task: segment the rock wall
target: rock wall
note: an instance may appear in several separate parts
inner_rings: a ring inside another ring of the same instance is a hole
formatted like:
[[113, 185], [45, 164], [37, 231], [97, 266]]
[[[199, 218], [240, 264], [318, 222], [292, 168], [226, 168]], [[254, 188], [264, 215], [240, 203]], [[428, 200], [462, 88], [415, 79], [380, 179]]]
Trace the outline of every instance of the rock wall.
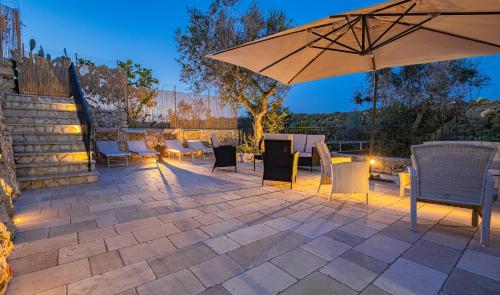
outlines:
[[93, 110], [92, 112], [93, 122], [95, 127], [104, 128], [125, 128], [128, 126], [127, 121], [127, 113], [123, 111], [113, 111]]
[[7, 258], [10, 254], [13, 248], [12, 239], [14, 235], [14, 228], [11, 222], [11, 218], [13, 214], [13, 201], [19, 196], [20, 192], [19, 186], [16, 179], [16, 173], [12, 145], [12, 139], [10, 135], [7, 131], [3, 110], [6, 93], [13, 93], [16, 86], [14, 78], [14, 73], [12, 61], [0, 59], [0, 205], [0, 294], [4, 291], [12, 275], [10, 268], [7, 262]]

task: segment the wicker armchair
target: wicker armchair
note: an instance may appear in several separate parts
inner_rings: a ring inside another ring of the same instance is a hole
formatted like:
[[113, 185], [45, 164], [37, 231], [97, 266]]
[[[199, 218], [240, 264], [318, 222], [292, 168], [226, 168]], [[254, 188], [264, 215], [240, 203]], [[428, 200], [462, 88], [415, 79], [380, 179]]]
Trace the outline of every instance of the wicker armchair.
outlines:
[[229, 145], [222, 145], [215, 134], [211, 134], [211, 140], [214, 154], [215, 158], [215, 162], [212, 171], [213, 172], [215, 168], [220, 167], [234, 167], [237, 172], [236, 153], [236, 147]]
[[298, 160], [299, 152], [292, 153], [292, 140], [270, 139], [264, 139], [265, 152], [262, 154], [263, 158], [264, 168], [262, 181], [262, 185], [264, 185], [264, 180], [268, 180], [290, 182], [290, 188], [293, 188], [293, 184], [296, 180], [297, 174]]
[[369, 183], [369, 166], [368, 162], [344, 162], [336, 164], [332, 164], [330, 153], [327, 146], [324, 142], [316, 142], [315, 145], [317, 151], [319, 152], [321, 168], [321, 177], [318, 192], [320, 191], [321, 185], [328, 184], [332, 184], [331, 192], [328, 201], [330, 201], [333, 193], [361, 193], [365, 195], [366, 199], [366, 203], [368, 203]]
[[411, 146], [412, 153], [413, 167], [410, 169], [411, 185], [411, 230], [416, 232], [417, 220], [417, 201], [427, 201], [472, 208], [472, 225], [477, 227], [478, 215], [482, 215], [481, 245], [487, 246], [489, 241], [489, 231], [493, 198], [493, 182], [488, 170], [495, 154], [496, 148], [484, 146], [452, 143], [443, 143], [441, 144]]

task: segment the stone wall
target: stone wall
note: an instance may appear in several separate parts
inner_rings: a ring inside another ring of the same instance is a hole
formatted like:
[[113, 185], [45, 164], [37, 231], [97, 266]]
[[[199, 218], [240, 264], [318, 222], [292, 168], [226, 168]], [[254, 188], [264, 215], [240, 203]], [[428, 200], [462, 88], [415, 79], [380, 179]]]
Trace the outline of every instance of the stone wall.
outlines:
[[6, 128], [5, 119], [3, 113], [3, 109], [5, 101], [5, 95], [14, 91], [16, 84], [15, 85], [13, 65], [10, 60], [0, 60], [0, 205], [0, 294], [6, 287], [8, 282], [13, 275], [6, 260], [13, 248], [12, 239], [14, 235], [14, 229], [11, 220], [13, 213], [13, 201], [19, 196], [20, 192], [19, 186], [16, 179], [16, 175], [14, 158], [12, 146], [12, 139]]
[[104, 128], [125, 128], [128, 126], [127, 121], [127, 113], [123, 111], [110, 111], [96, 110], [92, 110], [92, 116], [93, 122], [95, 127]]
[[[226, 144], [237, 145], [238, 143], [239, 131], [235, 129], [233, 130], [195, 130], [173, 129], [143, 129], [146, 133], [146, 137], [141, 133], [129, 133], [125, 135], [121, 132], [118, 136], [118, 129], [115, 126], [114, 129], [101, 129], [96, 134], [96, 140], [118, 140], [121, 149], [125, 151], [126, 149], [126, 140], [146, 140], [146, 144], [151, 151], [162, 145], [162, 140], [176, 139], [183, 143], [184, 143], [188, 140], [200, 140], [209, 146], [211, 143], [210, 136], [212, 133], [216, 133], [221, 143]], [[134, 154], [131, 158], [136, 158]]]

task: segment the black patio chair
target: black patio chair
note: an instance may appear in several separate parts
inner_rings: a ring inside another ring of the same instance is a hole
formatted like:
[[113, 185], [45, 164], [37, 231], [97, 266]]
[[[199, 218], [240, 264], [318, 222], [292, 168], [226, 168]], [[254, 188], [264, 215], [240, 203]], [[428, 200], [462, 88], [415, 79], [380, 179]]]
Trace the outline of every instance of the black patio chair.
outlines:
[[212, 133], [211, 139], [213, 150], [215, 158], [215, 162], [212, 171], [213, 172], [215, 168], [224, 167], [234, 167], [237, 173], [236, 154], [236, 147], [229, 145], [221, 145], [216, 135]]
[[262, 181], [262, 185], [264, 185], [264, 180], [268, 180], [290, 182], [290, 188], [293, 188], [293, 184], [296, 180], [297, 174], [298, 160], [299, 152], [292, 153], [292, 140], [264, 140], [265, 152], [262, 154], [263, 156], [264, 169]]

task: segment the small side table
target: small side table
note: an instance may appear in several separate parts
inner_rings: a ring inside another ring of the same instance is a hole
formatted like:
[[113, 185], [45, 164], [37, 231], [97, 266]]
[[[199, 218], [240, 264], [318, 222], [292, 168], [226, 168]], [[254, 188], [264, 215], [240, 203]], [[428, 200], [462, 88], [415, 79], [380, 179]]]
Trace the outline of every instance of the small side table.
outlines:
[[166, 146], [161, 145], [157, 145], [155, 148], [156, 151], [160, 153], [159, 154], [158, 161], [160, 162], [164, 162], [163, 157], [166, 156]]
[[261, 153], [257, 153], [259, 154], [254, 154], [253, 161], [253, 170], [256, 171], [256, 160], [261, 160], [262, 162], [263, 158], [263, 157]]

